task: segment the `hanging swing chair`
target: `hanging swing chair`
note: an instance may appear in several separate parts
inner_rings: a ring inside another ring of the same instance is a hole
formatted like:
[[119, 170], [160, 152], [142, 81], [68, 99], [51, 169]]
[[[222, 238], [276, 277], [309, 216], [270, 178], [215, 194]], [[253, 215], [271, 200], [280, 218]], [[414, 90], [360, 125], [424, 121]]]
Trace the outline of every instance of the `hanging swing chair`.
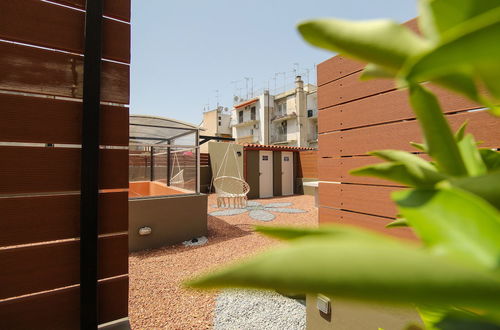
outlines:
[[[183, 184], [184, 182], [184, 169], [181, 169], [177, 154], [177, 152], [174, 152], [173, 166], [172, 166], [170, 183], [173, 184]], [[177, 163], [178, 172], [174, 175], [174, 170]]]
[[[228, 146], [218, 170], [217, 174], [213, 182], [217, 196], [217, 206], [227, 208], [241, 208], [246, 207], [247, 201], [247, 195], [250, 191], [250, 187], [247, 182], [243, 179], [239, 169], [237, 157], [233, 147], [233, 155], [235, 160], [235, 164], [238, 172], [238, 177], [224, 175], [226, 172], [229, 150], [232, 145], [228, 143]], [[223, 169], [221, 177], [219, 175], [222, 169]]]

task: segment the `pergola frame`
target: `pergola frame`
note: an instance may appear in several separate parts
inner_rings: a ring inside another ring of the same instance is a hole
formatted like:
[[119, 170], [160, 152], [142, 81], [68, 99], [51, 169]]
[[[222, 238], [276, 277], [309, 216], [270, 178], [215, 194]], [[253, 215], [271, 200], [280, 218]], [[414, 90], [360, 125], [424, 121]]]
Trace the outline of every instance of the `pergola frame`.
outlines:
[[[172, 119], [160, 117], [136, 115], [130, 115], [130, 148], [139, 147], [145, 148], [144, 152], [149, 152], [151, 158], [150, 167], [150, 181], [154, 181], [155, 177], [155, 149], [165, 150], [167, 155], [166, 178], [167, 187], [171, 185], [171, 154], [174, 153], [173, 148], [178, 148], [195, 149], [195, 161], [196, 167], [195, 176], [195, 193], [200, 194], [200, 161], [199, 136], [200, 127]], [[188, 140], [190, 135], [193, 135], [192, 143], [187, 143], [181, 139]], [[175, 140], [181, 140], [182, 142], [176, 144]]]

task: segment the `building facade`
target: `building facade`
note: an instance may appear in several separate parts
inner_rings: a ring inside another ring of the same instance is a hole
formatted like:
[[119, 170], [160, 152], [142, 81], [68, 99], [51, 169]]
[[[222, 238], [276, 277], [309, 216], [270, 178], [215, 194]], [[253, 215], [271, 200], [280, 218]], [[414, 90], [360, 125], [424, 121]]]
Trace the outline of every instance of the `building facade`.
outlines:
[[[203, 120], [200, 126], [202, 127], [203, 131], [203, 135], [223, 137], [232, 137], [231, 118], [231, 114], [225, 111], [228, 109], [220, 106], [218, 108], [203, 113]], [[208, 152], [208, 146], [206, 143], [200, 146], [200, 152]]]
[[247, 143], [266, 144], [317, 148], [317, 97], [316, 86], [310, 85], [305, 86], [300, 76], [296, 76], [295, 88], [277, 95], [270, 95], [268, 91], [257, 97], [235, 105], [231, 113], [231, 122], [232, 134], [238, 143]]

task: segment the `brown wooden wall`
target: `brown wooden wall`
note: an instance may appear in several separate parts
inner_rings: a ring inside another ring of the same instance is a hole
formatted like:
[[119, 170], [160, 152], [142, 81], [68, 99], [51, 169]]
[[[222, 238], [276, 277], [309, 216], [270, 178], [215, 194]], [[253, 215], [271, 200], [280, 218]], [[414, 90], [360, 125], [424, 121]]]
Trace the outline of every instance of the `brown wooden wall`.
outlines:
[[318, 150], [312, 150], [310, 151], [302, 151], [297, 153], [299, 162], [298, 163], [298, 178], [318, 178]]
[[[37, 0], [0, 1], [0, 248], [0, 329], [78, 329], [80, 324], [79, 286], [80, 268], [79, 236], [80, 232], [80, 153], [82, 112], [84, 23], [85, 0], [54, 0], [50, 3]], [[130, 39], [130, 0], [106, 0], [104, 10], [105, 18], [103, 24], [102, 101], [110, 102], [101, 106], [101, 146], [114, 146], [101, 149], [99, 231], [99, 322], [103, 323], [128, 316], [128, 149], [128, 123]]]
[[[319, 190], [320, 200], [319, 219], [320, 223], [336, 222], [360, 226], [402, 237], [412, 237], [410, 229], [386, 229], [385, 225], [394, 219], [397, 211], [389, 196], [391, 192], [403, 188], [392, 182], [380, 179], [353, 176], [349, 174], [349, 170], [372, 163], [382, 162], [371, 156], [366, 156], [367, 152], [378, 149], [401, 149], [413, 152], [417, 151], [408, 142], [423, 142], [419, 126], [409, 105], [406, 90], [396, 90], [391, 80], [371, 80], [363, 83], [359, 79], [362, 64], [340, 56], [336, 56], [318, 65], [319, 151]], [[465, 120], [469, 122], [468, 131], [474, 134], [477, 140], [485, 142], [481, 146], [493, 148], [500, 148], [500, 127], [481, 106], [436, 86], [428, 86], [435, 92], [452, 127], [456, 130]], [[405, 23], [415, 30], [415, 20]]]

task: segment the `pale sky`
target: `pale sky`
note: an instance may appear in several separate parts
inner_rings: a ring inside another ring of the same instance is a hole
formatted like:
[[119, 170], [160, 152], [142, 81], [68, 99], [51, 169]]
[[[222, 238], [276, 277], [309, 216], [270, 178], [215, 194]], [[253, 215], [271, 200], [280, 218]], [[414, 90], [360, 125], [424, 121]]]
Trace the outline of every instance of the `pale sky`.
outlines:
[[234, 94], [244, 98], [251, 93], [253, 83], [254, 92], [270, 87], [272, 94], [276, 88], [279, 93], [286, 87], [290, 88], [295, 73], [301, 74], [307, 83], [307, 68], [309, 71], [309, 82], [315, 84], [315, 66], [334, 55], [328, 52], [311, 47], [303, 41], [296, 31], [295, 25], [302, 20], [323, 17], [333, 17], [360, 20], [364, 19], [387, 18], [403, 22], [416, 16], [416, 0], [311, 0], [307, 1], [287, 0], [255, 0], [251, 1], [227, 0], [196, 1], [192, 0], [177, 1], [167, 0], [132, 0], [131, 114], [145, 114], [169, 117], [197, 124], [201, 122], [204, 108], [214, 108], [218, 100], [219, 105], [232, 108]]

